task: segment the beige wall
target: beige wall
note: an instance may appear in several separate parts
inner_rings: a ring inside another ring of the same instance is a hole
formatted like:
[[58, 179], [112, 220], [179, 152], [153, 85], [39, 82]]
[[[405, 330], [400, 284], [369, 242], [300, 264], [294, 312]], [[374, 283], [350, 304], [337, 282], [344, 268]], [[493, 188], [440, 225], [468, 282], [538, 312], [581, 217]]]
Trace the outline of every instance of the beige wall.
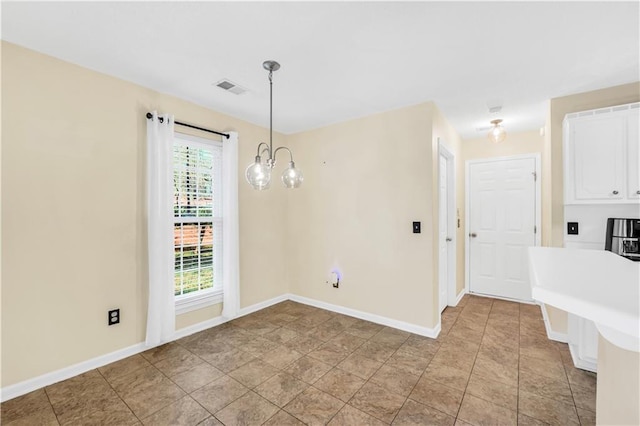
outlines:
[[596, 424], [601, 425], [640, 425], [640, 353], [622, 349], [609, 342], [599, 335], [598, 346], [598, 367], [596, 413]]
[[[8, 43], [2, 42], [2, 292], [2, 387], [143, 342], [146, 324], [146, 286], [145, 157], [146, 112], [153, 109], [174, 113], [177, 118], [219, 130], [239, 132], [240, 175], [253, 157], [257, 141], [268, 139], [268, 130], [173, 97], [95, 72]], [[246, 306], [286, 293], [288, 289], [285, 274], [288, 259], [284, 258], [285, 197], [294, 197], [278, 185], [268, 192], [258, 192], [240, 184], [240, 241], [241, 307]], [[219, 314], [219, 306], [177, 317], [177, 326], [183, 327]], [[106, 325], [107, 309], [121, 308], [122, 323], [111, 328]], [[279, 143], [283, 135], [276, 134]]]
[[[448, 137], [448, 142], [455, 144], [456, 138], [444, 120], [438, 118], [434, 104], [426, 103], [375, 115], [289, 136], [289, 140], [296, 157], [296, 162], [304, 166], [306, 180], [297, 197], [288, 199], [290, 280], [292, 293], [426, 327], [434, 327], [438, 320], [436, 290], [433, 283], [437, 275], [433, 227], [437, 216], [437, 207], [434, 203], [434, 168], [437, 145], [433, 128], [443, 128], [438, 133]], [[343, 277], [339, 290], [333, 288], [326, 282], [332, 268], [339, 268]], [[422, 234], [412, 234], [412, 221], [422, 221]]]

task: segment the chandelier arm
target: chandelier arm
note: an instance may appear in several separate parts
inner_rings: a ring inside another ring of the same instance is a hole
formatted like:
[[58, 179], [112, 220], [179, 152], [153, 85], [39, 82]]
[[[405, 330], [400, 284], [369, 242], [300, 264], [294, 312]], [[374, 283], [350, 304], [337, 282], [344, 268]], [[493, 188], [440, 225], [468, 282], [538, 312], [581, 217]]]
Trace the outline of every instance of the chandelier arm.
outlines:
[[282, 146], [283, 147], [278, 147], [275, 151], [273, 155], [273, 159], [275, 160], [277, 152], [280, 150], [285, 150], [289, 153], [290, 157], [290, 161], [293, 162], [293, 158], [291, 150], [289, 148]]
[[264, 143], [266, 142], [260, 142], [257, 148], [257, 155], [259, 156], [261, 155], [260, 148], [263, 144], [264, 145], [266, 146], [269, 153], [270, 154], [269, 157], [271, 157], [271, 152], [269, 148], [268, 144]]

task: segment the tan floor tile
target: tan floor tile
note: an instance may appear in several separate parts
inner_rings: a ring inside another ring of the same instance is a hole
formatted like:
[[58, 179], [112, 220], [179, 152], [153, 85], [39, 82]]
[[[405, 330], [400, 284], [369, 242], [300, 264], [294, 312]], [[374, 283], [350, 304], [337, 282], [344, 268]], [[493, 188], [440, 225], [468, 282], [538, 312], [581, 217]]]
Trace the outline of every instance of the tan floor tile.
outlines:
[[407, 340], [411, 334], [407, 332], [395, 329], [389, 327], [385, 327], [377, 333], [371, 337], [370, 341], [373, 342], [380, 343], [386, 346], [396, 349], [400, 347]]
[[594, 388], [578, 386], [578, 385], [571, 386], [571, 390], [576, 407], [594, 412], [596, 411], [596, 389]]
[[565, 425], [574, 424], [580, 424], [575, 407], [572, 405], [553, 400], [524, 391], [519, 391], [518, 412], [525, 415], [548, 423]]
[[395, 418], [392, 424], [400, 426], [411, 426], [434, 425], [453, 425], [455, 421], [455, 417], [450, 416], [431, 407], [419, 403], [409, 399], [406, 402]]
[[261, 337], [253, 337], [250, 341], [242, 345], [237, 346], [238, 348], [255, 356], [259, 356], [265, 353], [273, 350], [280, 345], [268, 339]]
[[554, 348], [544, 347], [520, 347], [520, 356], [527, 356], [535, 358], [538, 358], [552, 362], [556, 361], [561, 360], [560, 352]]
[[174, 342], [171, 342], [166, 344], [150, 349], [141, 353], [142, 357], [143, 357], [152, 364], [167, 358], [183, 354], [183, 353], [188, 350]]
[[433, 366], [429, 365], [425, 371], [424, 376], [428, 379], [441, 383], [459, 390], [464, 390], [466, 387], [471, 373], [448, 366]]
[[149, 366], [150, 364], [145, 358], [140, 355], [134, 355], [132, 356], [99, 368], [98, 371], [103, 375], [105, 379], [111, 383], [113, 383], [114, 379], [118, 378], [145, 367]]
[[357, 376], [337, 368], [334, 368], [313, 384], [315, 387], [341, 400], [346, 402], [364, 385], [365, 381]]
[[216, 417], [211, 416], [209, 417], [197, 425], [198, 426], [225, 426], [220, 422], [215, 418]]
[[263, 337], [280, 344], [282, 344], [298, 336], [298, 333], [292, 330], [282, 327], [265, 334]]
[[452, 388], [443, 384], [429, 380], [425, 377], [422, 377], [417, 384], [409, 396], [409, 398], [416, 401], [434, 408], [452, 416], [456, 416], [463, 398], [464, 391]]
[[337, 365], [337, 367], [352, 374], [364, 379], [367, 379], [373, 375], [382, 365], [382, 363], [370, 359], [354, 353], [348, 356], [347, 358]]
[[397, 348], [392, 347], [385, 343], [376, 342], [369, 340], [359, 347], [355, 352], [357, 354], [379, 362], [385, 362], [390, 356], [394, 354]]
[[344, 406], [343, 402], [333, 397], [326, 393], [312, 387], [310, 387], [284, 407], [287, 412], [303, 422], [312, 425], [326, 425], [332, 417]]
[[313, 358], [305, 356], [293, 362], [290, 366], [285, 369], [286, 372], [307, 383], [312, 384], [320, 378], [330, 370], [333, 368], [331, 366]]
[[301, 334], [296, 337], [286, 342], [284, 345], [290, 349], [294, 350], [302, 354], [307, 354], [318, 347], [323, 344], [323, 341], [310, 336], [306, 334]]
[[475, 354], [471, 354], [463, 352], [450, 345], [447, 346], [443, 345], [438, 351], [429, 364], [431, 366], [447, 366], [470, 372], [473, 367], [475, 360]]
[[171, 377], [172, 381], [182, 388], [185, 392], [190, 393], [203, 386], [223, 376], [224, 373], [207, 363], [202, 363], [188, 370]]
[[238, 426], [261, 425], [278, 412], [279, 408], [255, 393], [250, 391], [215, 414], [216, 418], [222, 422], [226, 426]]
[[489, 379], [494, 380], [510, 385], [514, 386], [518, 384], [518, 370], [517, 366], [509, 366], [488, 358], [477, 356], [473, 369], [473, 373], [480, 375]]
[[490, 343], [486, 343], [483, 341], [478, 352], [478, 356], [482, 358], [491, 359], [510, 367], [518, 367], [519, 363], [519, 353], [517, 348], [514, 350], [506, 348], [503, 346], [494, 345]]
[[391, 366], [412, 374], [421, 375], [427, 367], [431, 359], [430, 357], [419, 356], [412, 353], [404, 352], [403, 346], [386, 361], [387, 365]]
[[202, 359], [188, 351], [183, 349], [184, 352], [168, 357], [156, 362], [154, 365], [167, 376], [171, 377], [185, 372], [196, 366], [205, 363]]
[[249, 332], [256, 335], [263, 336], [279, 328], [279, 326], [265, 321], [261, 321], [256, 324], [252, 324], [251, 326], [244, 328]]
[[336, 365], [346, 358], [350, 353], [339, 346], [329, 343], [321, 346], [308, 354], [308, 356], [321, 361], [327, 364], [334, 366]]
[[465, 393], [467, 393], [513, 411], [517, 411], [518, 387], [507, 385], [503, 383], [488, 379], [483, 377], [472, 373]]
[[325, 342], [338, 335], [342, 333], [346, 329], [338, 324], [330, 324], [324, 323], [312, 329], [306, 334], [307, 336], [320, 341]]
[[[49, 401], [53, 404], [72, 398], [76, 398], [83, 394], [92, 395], [99, 393], [103, 393], [108, 390], [109, 384], [96, 369], [91, 371], [54, 384], [46, 387], [46, 395]], [[24, 398], [31, 394], [28, 394], [19, 398]], [[32, 394], [36, 394], [34, 391]]]
[[305, 390], [309, 385], [286, 373], [279, 373], [255, 388], [255, 392], [265, 398], [279, 407], [283, 407], [299, 394]]
[[354, 351], [367, 340], [344, 332], [339, 335], [335, 337], [327, 342], [336, 345], [349, 353]]
[[374, 383], [368, 382], [359, 390], [349, 402], [350, 405], [367, 413], [385, 422], [390, 423], [395, 417], [404, 403], [405, 398], [399, 395], [394, 394]]
[[172, 382], [154, 367], [150, 365], [149, 367], [137, 370], [124, 376], [119, 377], [113, 381], [112, 385], [118, 394], [122, 399], [131, 409], [138, 418], [144, 418], [165, 406], [185, 396], [185, 392]]
[[277, 368], [282, 369], [289, 365], [296, 360], [304, 356], [300, 353], [283, 345], [281, 345], [275, 349], [262, 355], [260, 359]]
[[118, 398], [113, 398], [110, 403], [92, 410], [88, 414], [83, 417], [77, 417], [65, 422], [61, 422], [61, 425], [68, 426], [110, 425], [115, 426], [132, 425], [136, 425], [140, 424], [138, 419], [124, 402]]
[[190, 397], [187, 396], [165, 407], [146, 418], [142, 420], [142, 424], [155, 426], [196, 425], [203, 421], [210, 416], [209, 412], [202, 407]]
[[550, 424], [540, 420], [527, 416], [523, 414], [519, 413], [518, 416], [518, 426], [547, 426]]
[[387, 365], [383, 365], [370, 379], [372, 382], [376, 383], [394, 393], [405, 397], [409, 395], [418, 381], [420, 377]]
[[353, 407], [349, 405], [345, 405], [332, 419], [329, 423], [329, 426], [383, 426], [387, 424]]
[[228, 376], [224, 376], [215, 381], [195, 391], [191, 395], [196, 401], [211, 413], [215, 413], [236, 399], [248, 392], [247, 388], [238, 382]]
[[259, 359], [255, 359], [242, 366], [235, 370], [234, 370], [227, 374], [248, 388], [253, 388], [278, 373], [278, 369], [270, 365]]
[[236, 369], [254, 359], [256, 358], [248, 353], [235, 348], [229, 348], [223, 352], [200, 355], [204, 360], [223, 372], [227, 373]]
[[596, 381], [597, 375], [594, 373], [579, 369], [572, 366], [565, 366], [565, 371], [566, 371], [568, 380], [571, 386], [580, 386], [586, 388], [596, 388]]
[[434, 339], [416, 335], [410, 335], [408, 339], [401, 345], [400, 350], [415, 356], [431, 359], [435, 354], [440, 347], [440, 343]]
[[1, 423], [7, 426], [32, 426], [36, 425], [43, 426], [58, 426], [59, 424], [55, 414], [51, 406], [46, 407], [26, 414], [11, 421], [6, 420], [4, 417], [0, 417], [0, 419], [5, 420]]
[[513, 411], [476, 397], [467, 393], [464, 397], [458, 414], [458, 418], [473, 425], [517, 425], [517, 412]]
[[304, 423], [292, 416], [284, 410], [281, 410], [262, 425], [264, 426], [304, 426]]
[[362, 320], [358, 320], [354, 325], [345, 330], [345, 333], [365, 339], [369, 339], [381, 330], [382, 326], [374, 323]]
[[519, 382], [519, 390], [535, 394], [554, 400], [568, 404], [572, 404], [574, 403], [571, 391], [568, 382], [564, 377], [560, 378], [551, 378], [544, 376], [524, 372], [520, 375]]
[[41, 389], [34, 391], [2, 403], [0, 406], [1, 418], [4, 422], [8, 423], [23, 417], [30, 415], [39, 411], [46, 411], [51, 409], [51, 405], [44, 389]]
[[596, 413], [592, 411], [583, 409], [581, 408], [577, 408], [577, 412], [579, 417], [580, 423], [583, 426], [595, 426], [596, 424]]
[[561, 360], [552, 360], [529, 357], [524, 355], [520, 357], [519, 364], [520, 372], [525, 372], [533, 374], [536, 374], [552, 378], [565, 377], [565, 371]]

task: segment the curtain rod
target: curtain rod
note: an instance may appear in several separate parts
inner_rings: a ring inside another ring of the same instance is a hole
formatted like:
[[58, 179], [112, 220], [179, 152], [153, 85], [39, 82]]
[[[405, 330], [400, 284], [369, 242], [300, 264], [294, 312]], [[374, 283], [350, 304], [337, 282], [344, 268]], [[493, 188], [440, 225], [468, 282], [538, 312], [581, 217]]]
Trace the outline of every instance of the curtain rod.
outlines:
[[[174, 121], [174, 124], [199, 130], [202, 131], [211, 133], [223, 136], [228, 139], [230, 137], [229, 134], [224, 133], [209, 129], [177, 121]], [[153, 115], [149, 111], [146, 115], [147, 120], [148, 119], [152, 119]], [[160, 122], [163, 122], [163, 117], [158, 117]]]

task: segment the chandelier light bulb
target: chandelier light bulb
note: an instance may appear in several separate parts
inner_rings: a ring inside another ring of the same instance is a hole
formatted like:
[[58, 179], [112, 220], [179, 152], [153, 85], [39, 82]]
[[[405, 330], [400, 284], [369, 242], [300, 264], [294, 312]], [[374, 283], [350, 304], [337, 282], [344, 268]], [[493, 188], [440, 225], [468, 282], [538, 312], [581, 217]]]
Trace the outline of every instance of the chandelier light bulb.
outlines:
[[292, 161], [289, 162], [289, 167], [283, 172], [282, 176], [282, 180], [286, 188], [291, 189], [298, 188], [302, 183], [304, 179], [302, 172], [298, 169], [295, 168], [295, 163]]
[[255, 162], [251, 164], [247, 167], [245, 175], [248, 182], [254, 189], [259, 190], [264, 190], [269, 188], [271, 177], [271, 168], [261, 162], [261, 157], [256, 155]]
[[506, 137], [506, 132], [504, 128], [499, 124], [503, 121], [501, 119], [491, 120], [492, 127], [488, 134], [488, 138], [495, 143], [499, 143], [504, 141]]

